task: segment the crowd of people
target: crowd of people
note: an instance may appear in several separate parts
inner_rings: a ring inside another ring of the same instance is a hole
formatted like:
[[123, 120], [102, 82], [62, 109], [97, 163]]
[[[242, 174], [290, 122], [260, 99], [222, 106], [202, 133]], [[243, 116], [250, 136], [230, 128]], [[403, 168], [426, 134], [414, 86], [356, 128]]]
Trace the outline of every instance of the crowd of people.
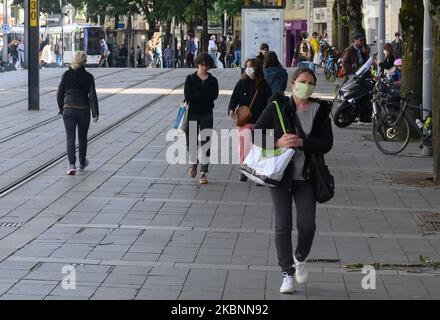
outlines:
[[[282, 277], [281, 293], [293, 293], [295, 278], [298, 283], [306, 283], [308, 275], [305, 261], [311, 249], [315, 232], [316, 200], [313, 182], [308, 174], [312, 156], [321, 157], [331, 149], [333, 142], [332, 128], [329, 119], [331, 104], [322, 100], [310, 98], [317, 83], [315, 72], [307, 67], [298, 68], [288, 82], [287, 71], [282, 67], [275, 52], [271, 51], [267, 44], [262, 44], [259, 57], [246, 59], [245, 69], [235, 86], [227, 108], [228, 115], [234, 120], [237, 107], [248, 106], [252, 111], [251, 116], [242, 125], [235, 121], [238, 131], [238, 154], [242, 164], [250, 150], [254, 130], [272, 131], [273, 145], [279, 148], [292, 148], [296, 150], [295, 155], [285, 171], [280, 185], [269, 192], [273, 202], [275, 219], [275, 240]], [[83, 172], [90, 164], [87, 155], [87, 135], [91, 120], [96, 123], [99, 118], [98, 102], [93, 75], [85, 70], [87, 59], [86, 52], [74, 52], [72, 67], [63, 74], [58, 88], [57, 99], [59, 109], [64, 121], [69, 164], [66, 175], [75, 175], [77, 170], [75, 149], [76, 131], [78, 131], [79, 149], [79, 170]], [[189, 155], [189, 176], [195, 179], [200, 169], [199, 182], [202, 185], [208, 184], [208, 175], [210, 163], [210, 134], [202, 141], [197, 138], [201, 130], [213, 131], [214, 117], [213, 110], [220, 91], [218, 80], [208, 71], [216, 66], [216, 62], [210, 52], [198, 53], [194, 60], [195, 72], [191, 72], [186, 78], [184, 89], [184, 100], [188, 106], [188, 127], [196, 125], [196, 132], [186, 129], [186, 142]], [[292, 243], [292, 200], [295, 201], [297, 214], [298, 242], [295, 252]], [[283, 94], [288, 84], [294, 91], [290, 97]], [[205, 148], [200, 160], [198, 147]], [[197, 149], [191, 149], [191, 141], [195, 141]], [[239, 180], [244, 183], [247, 179], [240, 174]], [[275, 111], [275, 105], [281, 109], [280, 114]], [[190, 43], [190, 54], [195, 53]], [[280, 117], [285, 120], [280, 126]]]
[[[260, 45], [260, 51], [256, 57], [246, 59], [243, 72], [235, 85], [227, 107], [227, 114], [235, 124], [238, 133], [237, 152], [239, 163], [243, 164], [253, 144], [255, 130], [262, 130], [263, 136], [261, 147], [266, 149], [268, 136], [274, 140], [271, 144], [277, 148], [293, 148], [295, 152], [278, 185], [269, 189], [274, 208], [275, 224], [275, 243], [282, 276], [281, 293], [294, 293], [294, 282], [305, 283], [308, 277], [306, 261], [312, 246], [316, 228], [315, 218], [317, 197], [312, 169], [312, 159], [324, 157], [332, 148], [333, 136], [330, 118], [331, 102], [312, 97], [317, 84], [315, 69], [327, 56], [326, 50], [330, 45], [325, 34], [320, 37], [315, 32], [309, 40], [307, 33], [303, 33], [294, 53], [291, 67], [296, 67], [290, 80], [277, 55], [266, 42]], [[241, 43], [239, 38], [221, 37], [218, 44], [215, 36], [211, 36], [207, 52], [200, 53], [199, 41], [190, 32], [187, 37], [185, 63], [188, 68], [196, 68], [186, 78], [184, 88], [184, 103], [188, 106], [187, 129], [194, 125], [196, 130], [185, 129], [187, 151], [189, 155], [189, 177], [194, 178], [199, 174], [198, 180], [200, 185], [208, 184], [208, 175], [210, 164], [211, 143], [209, 134], [202, 139], [197, 138], [202, 130], [214, 131], [214, 107], [220, 91], [218, 80], [209, 72], [212, 68], [241, 66]], [[80, 170], [84, 170], [89, 164], [86, 154], [87, 146], [87, 132], [91, 117], [95, 122], [100, 118], [93, 78], [91, 74], [85, 71], [86, 53], [75, 53], [73, 66], [64, 74], [58, 90], [58, 104], [66, 129], [69, 160], [68, 175], [76, 174], [75, 139], [75, 130], [78, 126]], [[341, 57], [346, 76], [354, 74], [370, 58], [364, 35], [358, 34], [353, 37], [351, 45], [343, 51]], [[385, 45], [383, 61], [374, 60], [384, 75], [400, 80], [402, 61], [402, 41], [396, 32], [396, 40]], [[161, 67], [171, 66], [170, 53], [174, 49], [166, 46], [162, 59], [158, 60], [155, 53], [158, 45], [149, 37], [145, 59], [147, 67], [157, 63]], [[295, 204], [298, 234], [296, 250], [292, 244], [292, 200]], [[244, 106], [251, 111], [245, 121], [239, 125], [237, 111]], [[103, 39], [101, 45], [102, 59], [100, 65], [107, 65], [108, 47]], [[126, 62], [128, 52], [123, 44], [118, 53], [119, 58]], [[247, 176], [241, 173], [238, 178], [243, 183], [247, 181]], [[293, 93], [288, 97], [285, 92], [288, 85]], [[194, 140], [197, 148], [190, 148]]]
[[13, 40], [7, 45], [8, 57], [7, 61], [6, 62], [12, 65], [17, 69], [22, 69], [24, 65], [25, 55], [25, 50], [24, 43], [20, 40]]

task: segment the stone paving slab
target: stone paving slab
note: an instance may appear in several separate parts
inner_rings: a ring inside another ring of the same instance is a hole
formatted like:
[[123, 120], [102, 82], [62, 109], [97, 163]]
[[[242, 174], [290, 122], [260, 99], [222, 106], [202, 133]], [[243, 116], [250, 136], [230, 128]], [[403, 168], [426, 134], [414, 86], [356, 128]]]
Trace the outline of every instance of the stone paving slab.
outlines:
[[[180, 89], [88, 146], [92, 165], [89, 170], [74, 177], [63, 176], [64, 163], [58, 164], [40, 176], [0, 200], [0, 218], [4, 221], [18, 221], [24, 224], [5, 233], [0, 227], [0, 294], [2, 299], [185, 299], [193, 300], [216, 299], [439, 299], [440, 274], [426, 267], [421, 274], [392, 270], [377, 270], [377, 290], [364, 290], [361, 286], [363, 274], [359, 271], [351, 272], [343, 267], [349, 263], [417, 263], [420, 253], [435, 259], [440, 257], [439, 233], [425, 234], [415, 223], [415, 212], [439, 212], [438, 189], [390, 184], [387, 174], [399, 172], [429, 173], [433, 160], [413, 156], [414, 147], [399, 157], [388, 157], [379, 153], [368, 136], [370, 128], [353, 126], [342, 130], [335, 127], [335, 147], [326, 159], [337, 181], [337, 194], [331, 202], [318, 206], [315, 243], [309, 258], [318, 260], [309, 263], [310, 279], [306, 285], [297, 285], [295, 295], [283, 295], [278, 292], [281, 281], [273, 236], [272, 206], [266, 189], [238, 181], [238, 165], [213, 165], [209, 176], [210, 184], [202, 187], [187, 177], [186, 166], [170, 166], [165, 160], [166, 149], [165, 134], [173, 122], [182, 91]], [[176, 70], [148, 82], [144, 87], [111, 97], [108, 111], [117, 110], [123, 101], [131, 107], [145, 103], [145, 93], [155, 90], [166, 93], [171, 84], [182, 80], [189, 70]], [[231, 128], [232, 123], [226, 116], [226, 106], [238, 75], [237, 70], [213, 70], [223, 90], [214, 109], [214, 123], [217, 128]], [[42, 153], [20, 154], [22, 146], [7, 149], [1, 156], [14, 158], [18, 173], [29, 167], [28, 161]], [[78, 285], [76, 290], [62, 290], [62, 267], [67, 264], [75, 266]], [[62, 136], [52, 140], [42, 128], [39, 142], [51, 143], [62, 148]], [[121, 84], [107, 81], [104, 76], [101, 90], [108, 93]], [[11, 161], [1, 159], [5, 164], [0, 174], [2, 180], [14, 167]], [[147, 69], [131, 75], [135, 81], [149, 76]], [[321, 94], [329, 95], [331, 85], [317, 87]], [[24, 292], [26, 287], [35, 289], [33, 296]], [[62, 129], [59, 125], [52, 127], [55, 133]], [[325, 259], [335, 259], [340, 261], [327, 263]], [[115, 119], [123, 113], [117, 112], [112, 115]], [[123, 71], [119, 80], [130, 73]]]

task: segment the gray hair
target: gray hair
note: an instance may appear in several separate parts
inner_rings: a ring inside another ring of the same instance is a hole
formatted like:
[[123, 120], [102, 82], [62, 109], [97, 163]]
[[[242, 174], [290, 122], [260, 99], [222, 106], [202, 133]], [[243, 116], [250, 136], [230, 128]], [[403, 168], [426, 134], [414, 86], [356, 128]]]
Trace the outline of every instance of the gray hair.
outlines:
[[74, 70], [77, 70], [81, 68], [82, 67], [84, 67], [87, 61], [87, 55], [85, 51], [78, 51], [73, 53], [71, 68]]

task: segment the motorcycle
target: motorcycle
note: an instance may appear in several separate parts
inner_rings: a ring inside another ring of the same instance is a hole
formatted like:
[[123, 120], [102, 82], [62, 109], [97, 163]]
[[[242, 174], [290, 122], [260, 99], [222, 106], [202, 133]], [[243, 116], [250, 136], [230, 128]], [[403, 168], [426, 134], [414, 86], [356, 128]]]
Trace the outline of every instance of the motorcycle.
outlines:
[[333, 103], [333, 108], [335, 111], [333, 115], [334, 124], [342, 128], [346, 127], [355, 121], [356, 117], [358, 117], [363, 110], [372, 110], [371, 96], [375, 83], [370, 70], [374, 60], [371, 56], [368, 61], [351, 77], [342, 84]]

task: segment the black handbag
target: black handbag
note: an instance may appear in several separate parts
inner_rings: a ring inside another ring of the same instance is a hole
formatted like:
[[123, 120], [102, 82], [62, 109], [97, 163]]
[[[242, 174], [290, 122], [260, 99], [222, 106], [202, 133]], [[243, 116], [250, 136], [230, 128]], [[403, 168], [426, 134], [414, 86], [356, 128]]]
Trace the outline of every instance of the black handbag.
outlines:
[[313, 182], [315, 190], [316, 201], [320, 203], [325, 203], [333, 198], [335, 189], [334, 178], [331, 174], [329, 170], [322, 157], [314, 155], [311, 155], [310, 160], [310, 167], [311, 181]]
[[[326, 202], [333, 198], [335, 190], [334, 178], [331, 174], [326, 164], [322, 155], [311, 154], [309, 161], [307, 166], [307, 160], [305, 165], [303, 174], [306, 181], [311, 181], [314, 185], [316, 201], [320, 203]], [[296, 112], [294, 112], [294, 119], [296, 128], [301, 138], [304, 139], [305, 135], [299, 120], [297, 117]]]

